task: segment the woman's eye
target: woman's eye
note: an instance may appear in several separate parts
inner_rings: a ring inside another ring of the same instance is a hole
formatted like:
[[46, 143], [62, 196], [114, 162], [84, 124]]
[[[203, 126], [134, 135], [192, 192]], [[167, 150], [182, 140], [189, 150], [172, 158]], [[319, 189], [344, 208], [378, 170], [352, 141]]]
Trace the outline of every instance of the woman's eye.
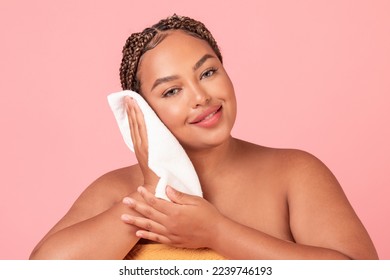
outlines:
[[165, 98], [166, 97], [170, 97], [176, 95], [180, 90], [178, 88], [175, 88], [171, 89], [163, 93], [163, 97]]
[[213, 75], [217, 70], [216, 68], [213, 68], [209, 69], [202, 73], [201, 78], [201, 79], [206, 78], [207, 78]]

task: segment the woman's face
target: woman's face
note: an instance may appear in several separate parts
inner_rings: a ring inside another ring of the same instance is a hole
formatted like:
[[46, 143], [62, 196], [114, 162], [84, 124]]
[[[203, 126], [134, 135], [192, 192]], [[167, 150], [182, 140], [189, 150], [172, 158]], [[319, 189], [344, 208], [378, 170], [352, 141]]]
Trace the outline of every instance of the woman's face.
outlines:
[[141, 59], [138, 70], [138, 78], [141, 83], [141, 91], [143, 96], [162, 121], [170, 130], [184, 147], [188, 149], [195, 149], [212, 147], [221, 144], [224, 140], [228, 139], [236, 117], [236, 101], [233, 86], [223, 66], [207, 42], [189, 35], [181, 31], [172, 31], [167, 37], [154, 48], [146, 52]]

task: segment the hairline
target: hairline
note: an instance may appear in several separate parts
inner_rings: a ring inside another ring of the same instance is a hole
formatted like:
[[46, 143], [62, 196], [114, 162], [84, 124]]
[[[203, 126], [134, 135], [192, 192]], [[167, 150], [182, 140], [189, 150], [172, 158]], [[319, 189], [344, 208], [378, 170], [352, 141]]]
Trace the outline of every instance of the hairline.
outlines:
[[135, 73], [135, 78], [138, 84], [138, 92], [141, 96], [142, 94], [141, 89], [142, 85], [140, 80], [138, 77], [139, 70], [144, 54], [150, 50], [154, 49], [156, 47], [170, 35], [174, 32], [179, 31], [198, 39], [199, 39], [206, 42], [211, 48], [216, 56], [216, 58], [222, 62], [221, 60], [208, 41], [200, 36], [199, 34], [192, 32], [188, 30], [179, 28], [180, 29], [176, 29], [164, 30], [163, 31], [156, 29], [157, 33], [146, 45], [138, 60], [136, 74]]

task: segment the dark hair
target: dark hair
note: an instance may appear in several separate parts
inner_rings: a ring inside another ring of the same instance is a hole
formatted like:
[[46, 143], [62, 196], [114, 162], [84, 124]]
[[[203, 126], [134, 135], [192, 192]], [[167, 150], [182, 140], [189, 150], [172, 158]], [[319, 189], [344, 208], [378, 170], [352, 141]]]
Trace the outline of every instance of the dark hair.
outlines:
[[120, 68], [120, 79], [123, 90], [132, 90], [138, 92], [140, 91], [140, 83], [136, 76], [140, 59], [143, 54], [156, 46], [168, 35], [167, 31], [176, 30], [181, 30], [191, 35], [206, 41], [213, 50], [222, 63], [222, 56], [217, 43], [210, 32], [205, 26], [204, 24], [191, 18], [174, 14], [173, 16], [161, 20], [156, 24], [151, 27], [146, 28], [141, 32], [132, 34], [127, 40], [122, 52], [123, 56]]

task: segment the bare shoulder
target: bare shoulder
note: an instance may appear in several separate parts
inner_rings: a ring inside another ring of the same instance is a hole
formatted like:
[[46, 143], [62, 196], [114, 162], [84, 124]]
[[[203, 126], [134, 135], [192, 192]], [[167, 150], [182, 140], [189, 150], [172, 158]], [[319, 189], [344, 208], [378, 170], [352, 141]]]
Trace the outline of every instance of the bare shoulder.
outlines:
[[281, 173], [285, 179], [286, 185], [288, 189], [290, 197], [295, 194], [302, 195], [303, 190], [312, 192], [323, 191], [330, 193], [339, 193], [343, 198], [344, 194], [342, 188], [337, 179], [327, 165], [314, 155], [306, 151], [295, 149], [272, 149], [269, 153], [273, 154], [273, 160], [277, 162], [275, 163], [279, 168]]
[[336, 179], [328, 167], [318, 158], [314, 155], [308, 152], [302, 150], [294, 149], [269, 149], [272, 151], [268, 152], [273, 155], [273, 159], [277, 161], [277, 163], [283, 171], [285, 175], [289, 181], [291, 186], [302, 183], [302, 180], [306, 180], [311, 177], [315, 177], [317, 179], [323, 179], [332, 180], [332, 182], [337, 184]]
[[137, 164], [108, 172], [99, 177], [86, 188], [75, 203], [88, 203], [89, 207], [97, 209], [102, 208], [107, 208], [119, 201], [124, 197], [135, 191], [138, 186], [142, 183], [142, 174]]
[[364, 226], [361, 222], [350, 203], [337, 179], [326, 165], [319, 159], [313, 155], [307, 152], [298, 150], [280, 150], [275, 152], [278, 156], [287, 184], [287, 198], [290, 220], [290, 229], [295, 241], [298, 243], [332, 249], [340, 252], [353, 259], [368, 259], [377, 258], [376, 250]]
[[[254, 194], [260, 199], [268, 194], [272, 197], [260, 204], [264, 205], [269, 201], [283, 201], [287, 208], [285, 212], [288, 214], [287, 223], [293, 239], [296, 243], [332, 249], [340, 252], [353, 259], [366, 259], [377, 258], [375, 248], [366, 230], [355, 212], [338, 181], [329, 168], [318, 158], [314, 155], [305, 151], [294, 149], [283, 149], [264, 147], [249, 143], [242, 143], [243, 159], [248, 161], [244, 166], [250, 166], [253, 176], [264, 185], [260, 194], [255, 192], [260, 188], [255, 188]], [[269, 202], [267, 210], [273, 206]], [[274, 213], [273, 218], [278, 216]], [[280, 207], [274, 209], [284, 209]]]
[[72, 206], [62, 219], [49, 231], [48, 235], [66, 227], [95, 216], [107, 210], [126, 196], [136, 191], [136, 189], [142, 182], [142, 174], [137, 164], [132, 166], [126, 167], [111, 171], [99, 177], [86, 188], [76, 200]]
[[[247, 142], [242, 142], [241, 154], [244, 159], [248, 161], [248, 165], [253, 166], [258, 173], [261, 170], [265, 170], [267, 174], [279, 180], [283, 180], [284, 181], [283, 185], [287, 185], [291, 186], [296, 184], [300, 180], [304, 180], [311, 176], [317, 177], [321, 174], [335, 181], [335, 178], [327, 166], [322, 161], [312, 154], [302, 150], [294, 149], [273, 148], [262, 146]], [[260, 174], [264, 177], [264, 172]]]
[[321, 160], [311, 153], [302, 150], [294, 149], [288, 149], [264, 147], [249, 143], [245, 158], [248, 161], [245, 166], [250, 166], [254, 175], [259, 181], [264, 182], [270, 186], [269, 192], [277, 193], [290, 201], [297, 196], [310, 195], [320, 191], [334, 194], [336, 193], [341, 197], [345, 196], [337, 179], [331, 171]]
[[312, 154], [303, 150], [293, 149], [272, 148], [254, 145], [251, 152], [257, 159], [259, 164], [268, 166], [273, 169], [284, 179], [287, 185], [292, 186], [303, 180], [307, 180], [310, 176], [317, 178], [332, 180], [334, 184], [337, 181], [328, 167], [318, 158]]

